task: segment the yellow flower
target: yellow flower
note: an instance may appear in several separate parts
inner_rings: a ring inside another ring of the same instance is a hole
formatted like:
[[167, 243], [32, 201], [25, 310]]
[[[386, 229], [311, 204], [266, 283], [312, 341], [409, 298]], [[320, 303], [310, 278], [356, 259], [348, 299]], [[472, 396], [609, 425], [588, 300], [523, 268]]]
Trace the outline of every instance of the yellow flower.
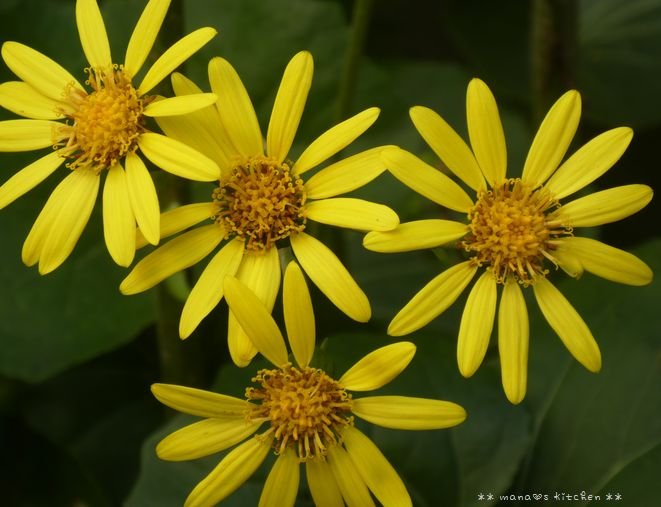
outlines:
[[460, 324], [457, 353], [459, 369], [466, 378], [475, 372], [484, 358], [495, 319], [498, 284], [503, 286], [498, 314], [498, 341], [504, 390], [511, 403], [519, 403], [526, 393], [529, 327], [526, 305], [520, 286], [531, 287], [542, 313], [573, 356], [590, 371], [597, 372], [601, 367], [600, 351], [589, 329], [573, 307], [547, 278], [550, 266], [560, 267], [570, 275], [578, 278], [584, 270], [609, 280], [630, 285], [645, 285], [653, 279], [651, 269], [635, 256], [592, 239], [573, 236], [574, 228], [595, 226], [623, 219], [644, 207], [652, 198], [652, 189], [645, 185], [628, 185], [597, 192], [561, 205], [560, 200], [584, 188], [614, 165], [626, 149], [632, 137], [631, 129], [624, 127], [612, 129], [591, 140], [561, 164], [577, 128], [581, 109], [580, 95], [575, 90], [565, 93], [548, 112], [532, 144], [520, 178], [506, 178], [507, 158], [505, 140], [495, 100], [486, 84], [476, 78], [469, 83], [467, 94], [467, 118], [471, 149], [443, 119], [430, 109], [418, 106], [411, 109], [410, 115], [419, 133], [452, 172], [478, 195], [474, 200], [454, 181], [408, 152], [398, 149], [385, 149], [381, 156], [393, 175], [420, 194], [445, 207], [467, 215], [467, 221], [423, 220], [402, 224], [392, 232], [372, 232], [364, 238], [364, 247], [378, 252], [396, 252], [435, 247], [454, 242], [467, 253], [468, 259], [435, 277], [395, 316], [388, 329], [390, 335], [401, 336], [421, 328], [448, 308], [469, 284], [481, 266], [485, 269], [470, 292]]
[[[354, 426], [354, 415], [372, 423], [389, 428], [415, 430], [439, 429], [454, 426], [464, 421], [466, 414], [463, 408], [451, 402], [401, 396], [378, 396], [353, 398], [349, 391], [363, 392], [378, 389], [389, 382], [405, 369], [415, 354], [415, 346], [408, 342], [400, 342], [380, 348], [365, 356], [336, 381], [322, 370], [310, 366], [315, 344], [315, 325], [310, 297], [302, 272], [296, 263], [291, 262], [285, 273], [283, 295], [284, 317], [289, 341], [297, 366], [289, 363], [285, 342], [269, 311], [250, 289], [233, 277], [225, 278], [225, 292], [230, 307], [259, 350], [276, 368], [260, 370], [252, 381], [258, 385], [246, 389], [246, 400], [176, 385], [154, 384], [151, 390], [160, 402], [179, 411], [204, 418], [169, 435], [158, 444], [156, 451], [160, 458], [175, 461], [194, 459], [221, 451], [243, 442], [228, 453], [209, 475], [196, 486], [185, 502], [186, 507], [212, 506], [223, 500], [243, 484], [262, 463], [271, 449], [279, 456], [266, 480], [259, 505], [294, 506], [299, 482], [299, 464], [304, 463], [309, 488], [316, 505], [374, 505], [369, 490], [384, 506], [403, 507], [412, 505], [408, 492], [398, 474], [372, 441]], [[266, 430], [250, 439], [263, 425]]]
[[[39, 272], [43, 275], [54, 270], [69, 256], [89, 219], [98, 193], [101, 172], [107, 171], [103, 192], [103, 216], [105, 241], [110, 254], [118, 265], [128, 266], [134, 258], [136, 221], [148, 242], [158, 244], [160, 215], [159, 205], [153, 182], [142, 160], [136, 153], [138, 149], [157, 166], [176, 175], [195, 180], [210, 181], [217, 179], [219, 169], [214, 161], [179, 142], [148, 130], [146, 118], [187, 113], [216, 102], [214, 94], [160, 100], [147, 94], [178, 66], [210, 40], [217, 32], [211, 28], [202, 28], [182, 38], [153, 63], [136, 89], [132, 81], [142, 67], [153, 45], [169, 6], [170, 0], [150, 0], [135, 27], [127, 49], [123, 65], [114, 64], [102, 16], [95, 0], [77, 0], [76, 17], [82, 47], [90, 66], [86, 70], [89, 92], [70, 73], [48, 57], [18, 42], [5, 42], [2, 47], [2, 56], [7, 65], [21, 80], [0, 84], [0, 106], [29, 119], [0, 121], [0, 151], [16, 152], [36, 150], [52, 146], [56, 150], [19, 171], [0, 187], [0, 210], [43, 181], [66, 160], [70, 172], [52, 193], [26, 239], [22, 253], [23, 262], [30, 267], [39, 262]], [[126, 171], [120, 164], [125, 159]]]
[[[144, 258], [121, 284], [120, 289], [124, 294], [134, 294], [149, 289], [167, 277], [200, 261], [222, 242], [226, 241], [204, 270], [186, 302], [180, 321], [180, 337], [187, 338], [223, 297], [223, 280], [226, 275], [235, 275], [255, 292], [267, 308], [272, 308], [279, 289], [281, 275], [277, 243], [288, 238], [294, 254], [310, 278], [337, 307], [354, 320], [362, 322], [369, 320], [371, 311], [367, 297], [331, 250], [304, 230], [308, 219], [326, 224], [362, 230], [389, 230], [400, 224], [397, 215], [385, 206], [358, 199], [335, 197], [365, 185], [385, 170], [379, 156], [382, 147], [368, 150], [327, 166], [305, 181], [302, 176], [328, 159], [348, 145], [372, 125], [380, 111], [376, 108], [368, 109], [341, 123], [321, 135], [293, 162], [287, 159], [304, 107], [313, 74], [313, 57], [306, 51], [296, 54], [287, 66], [273, 107], [264, 150], [261, 131], [250, 99], [236, 72], [228, 62], [220, 58], [213, 58], [208, 66], [211, 87], [218, 97], [217, 108], [208, 108], [184, 117], [159, 119], [159, 124], [168, 135], [198, 149], [216, 161], [222, 170], [219, 185], [213, 192], [211, 202], [184, 206], [162, 214], [161, 237], [167, 237], [208, 219], [214, 222], [184, 233]], [[231, 356], [237, 365], [246, 366], [257, 351], [230, 314], [228, 339]], [[181, 97], [200, 92], [199, 88], [181, 75], [175, 73], [172, 78], [176, 94]]]

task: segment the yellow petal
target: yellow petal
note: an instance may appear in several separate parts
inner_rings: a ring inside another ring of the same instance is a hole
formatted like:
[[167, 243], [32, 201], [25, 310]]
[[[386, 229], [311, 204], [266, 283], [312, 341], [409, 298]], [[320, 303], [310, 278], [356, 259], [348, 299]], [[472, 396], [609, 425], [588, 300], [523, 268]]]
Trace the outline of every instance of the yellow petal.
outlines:
[[371, 309], [367, 297], [357, 284], [350, 274], [331, 250], [315, 238], [302, 232], [290, 237], [293, 251], [298, 261], [311, 280], [330, 301], [349, 317], [359, 322], [367, 322], [371, 316]]
[[460, 295], [476, 273], [477, 267], [473, 266], [470, 261], [466, 261], [450, 268], [435, 277], [413, 297], [405, 307], [401, 309], [391, 322], [388, 328], [388, 334], [392, 336], [400, 336], [408, 334], [421, 328], [446, 310]]
[[340, 445], [331, 445], [328, 450], [327, 460], [336, 482], [347, 505], [351, 507], [373, 507], [374, 503], [371, 497], [368, 489], [359, 472], [346, 451]]
[[375, 122], [379, 115], [380, 110], [374, 107], [363, 111], [333, 127], [314, 140], [300, 156], [293, 167], [293, 171], [299, 175], [317, 166], [331, 157], [343, 149], [351, 143], [363, 133]]
[[352, 411], [355, 415], [371, 423], [388, 428], [408, 430], [423, 430], [448, 428], [459, 424], [466, 419], [466, 411], [460, 406], [452, 402], [430, 399], [401, 396], [377, 396], [355, 399], [353, 400]]
[[49, 176], [66, 160], [56, 152], [52, 152], [41, 158], [19, 171], [5, 182], [0, 188], [0, 210], [29, 191], [43, 181]]
[[298, 489], [300, 473], [300, 467], [299, 460], [292, 448], [287, 448], [278, 458], [275, 463], [265, 482], [264, 487], [259, 502], [259, 507], [294, 507]]
[[210, 82], [212, 90], [218, 97], [217, 103], [220, 114], [221, 122], [233, 144], [244, 157], [263, 155], [263, 142], [260, 127], [250, 98], [239, 76], [231, 64], [222, 58], [216, 57], [210, 61], [208, 69]]
[[206, 419], [189, 425], [169, 435], [157, 444], [156, 453], [160, 459], [171, 461], [183, 461], [195, 459], [217, 453], [241, 442], [256, 432], [263, 423], [262, 421], [248, 423], [243, 416], [236, 415], [219, 419], [215, 418]]
[[0, 121], [0, 152], [19, 152], [36, 150], [52, 146], [55, 139], [54, 133], [57, 128], [62, 127], [60, 123], [44, 120], [20, 119], [18, 120], [12, 120]]
[[2, 56], [5, 62], [15, 75], [39, 92], [56, 101], [62, 100], [64, 93], [68, 86], [72, 86], [79, 91], [86, 94], [79, 82], [66, 70], [48, 57], [33, 49], [17, 42], [9, 41], [2, 45]]
[[103, 19], [96, 0], [77, 0], [76, 5], [76, 20], [82, 47], [90, 66], [95, 69], [107, 69], [113, 64], [111, 54], [110, 47]]
[[249, 404], [246, 400], [204, 390], [176, 385], [154, 383], [151, 387], [152, 394], [163, 404], [180, 412], [196, 416], [213, 418], [244, 417]]
[[175, 238], [151, 253], [138, 262], [130, 273], [121, 283], [120, 290], [125, 295], [135, 294], [147, 290], [172, 275], [197, 263], [205, 257], [219, 244], [223, 237], [223, 231], [215, 224], [210, 224], [187, 232]]
[[218, 33], [215, 29], [208, 27], [198, 29], [179, 40], [163, 53], [150, 68], [144, 77], [137, 91], [139, 95], [145, 95], [187, 59], [212, 39]]
[[126, 174], [118, 163], [108, 171], [103, 192], [103, 211], [104, 237], [110, 255], [118, 265], [126, 267], [130, 265], [135, 255], [135, 218], [131, 205]]
[[[277, 249], [272, 248], [263, 253], [245, 252], [241, 264], [235, 277], [255, 294], [269, 312], [272, 311], [280, 286], [281, 272]], [[234, 314], [230, 310], [228, 322], [228, 344], [231, 357], [237, 366], [246, 366], [256, 354], [257, 350], [249, 337], [241, 327]]]
[[[240, 153], [232, 143], [227, 132], [222, 123], [218, 109], [215, 104], [213, 107], [205, 108], [187, 116], [196, 122], [200, 122], [202, 129], [207, 135], [211, 132], [210, 139], [216, 142], [225, 157], [230, 158]], [[171, 76], [172, 86], [177, 96], [204, 93], [195, 83], [179, 73], [175, 73]]]
[[476, 159], [471, 150], [455, 130], [447, 124], [444, 119], [431, 109], [420, 106], [414, 106], [409, 112], [415, 127], [427, 143], [448, 168], [452, 172], [475, 191], [485, 188], [484, 178]]
[[495, 98], [486, 84], [482, 81], [475, 78], [469, 84], [467, 92], [467, 119], [469, 135], [473, 151], [483, 173], [491, 187], [503, 181], [506, 175], [507, 161], [507, 155], [505, 138]]
[[520, 403], [525, 396], [527, 387], [527, 378], [529, 335], [528, 315], [525, 301], [519, 285], [513, 278], [509, 277], [505, 285], [501, 298], [498, 317], [498, 343], [501, 365], [501, 375], [503, 387], [508, 400], [514, 404]]
[[310, 460], [305, 463], [307, 480], [310, 492], [316, 507], [344, 507], [344, 502], [340, 491], [329, 465], [326, 461], [318, 460]]
[[545, 185], [553, 194], [555, 198], [561, 199], [583, 188], [602, 175], [615, 164], [626, 150], [633, 136], [633, 131], [627, 127], [619, 127], [603, 133], [591, 140], [574, 153], [567, 161], [562, 164]]
[[225, 297], [229, 306], [239, 323], [261, 354], [278, 367], [285, 365], [288, 361], [286, 346], [280, 330], [262, 301], [248, 288], [234, 277], [228, 276], [225, 279]]
[[629, 285], [640, 286], [649, 284], [652, 280], [653, 273], [649, 266], [635, 256], [627, 252], [592, 239], [580, 237], [569, 237], [562, 240], [563, 249], [576, 258], [583, 268], [587, 271], [608, 280]]
[[355, 427], [347, 427], [342, 434], [343, 442], [350, 457], [366, 484], [382, 505], [403, 507], [412, 506], [412, 501], [403, 482], [395, 470], [378, 448], [372, 441]]
[[472, 200], [460, 186], [438, 170], [430, 166], [412, 154], [399, 148], [390, 148], [383, 151], [381, 155], [384, 163], [390, 172], [399, 180], [414, 191], [440, 205], [456, 211], [467, 212], [473, 205]]
[[363, 246], [369, 250], [384, 253], [405, 252], [409, 251], [433, 248], [452, 242], [461, 238], [469, 231], [469, 227], [465, 224], [453, 221], [437, 219], [427, 219], [401, 224], [392, 230], [384, 232], [377, 231], [368, 233], [363, 240]]
[[170, 4], [170, 0], [150, 0], [144, 9], [132, 33], [127, 49], [124, 62], [124, 70], [131, 76], [136, 76], [147, 58], [153, 46]]
[[312, 358], [315, 346], [315, 321], [311, 297], [302, 271], [295, 261], [291, 261], [288, 265], [285, 272], [283, 292], [283, 312], [289, 343], [295, 358], [299, 366], [304, 367], [308, 365]]
[[395, 212], [386, 206], [355, 198], [332, 198], [309, 202], [305, 207], [307, 218], [325, 224], [364, 231], [387, 231], [396, 227], [399, 223], [399, 218]]
[[[154, 245], [158, 244], [160, 237], [160, 208], [154, 183], [146, 167], [140, 157], [131, 151], [126, 157], [125, 165], [126, 169], [127, 186], [132, 210], [139, 228], [143, 236], [150, 243]], [[133, 238], [135, 244], [135, 233]]]
[[492, 273], [484, 272], [469, 294], [462, 316], [459, 332], [457, 351], [458, 366], [461, 373], [464, 377], [471, 377], [482, 363], [487, 350], [493, 326], [496, 307], [497, 292], [496, 281]]
[[380, 152], [384, 149], [393, 146], [380, 146], [362, 152], [325, 167], [311, 177], [305, 184], [308, 199], [323, 199], [335, 196], [355, 190], [370, 182], [382, 173], [386, 168], [381, 159]]
[[541, 124], [529, 151], [522, 174], [522, 179], [534, 187], [542, 185], [558, 167], [570, 145], [579, 123], [581, 112], [581, 99], [578, 92], [572, 90], [565, 93], [551, 108]]
[[264, 460], [270, 451], [270, 440], [252, 438], [227, 454], [208, 476], [197, 485], [185, 501], [184, 507], [195, 507], [212, 506], [224, 499], [237, 489], [251, 476]]
[[200, 112], [194, 112], [189, 115], [170, 117], [160, 117], [156, 119], [158, 125], [168, 138], [181, 142], [212, 160], [216, 163], [219, 169], [219, 173], [217, 177], [220, 177], [220, 171], [227, 169], [230, 163], [228, 158], [213, 139], [215, 134], [214, 131], [207, 130], [201, 125], [197, 116]]
[[345, 388], [352, 391], [369, 391], [377, 389], [387, 384], [402, 372], [412, 360], [416, 350], [415, 345], [409, 342], [398, 342], [378, 349], [366, 355], [348, 370], [338, 381]]
[[178, 176], [197, 181], [211, 181], [218, 180], [220, 176], [220, 169], [215, 162], [199, 152], [178, 141], [156, 133], [142, 133], [138, 139], [138, 145], [147, 158], [158, 167]]
[[635, 213], [646, 206], [652, 200], [653, 192], [649, 185], [633, 184], [613, 188], [593, 193], [575, 200], [560, 207], [555, 216], [564, 223], [573, 227], [592, 227], [621, 220]]
[[215, 104], [217, 98], [215, 94], [211, 93], [203, 93], [199, 94], [168, 98], [162, 100], [151, 102], [143, 111], [146, 116], [154, 117], [169, 116], [174, 116], [185, 115]]
[[228, 347], [231, 358], [235, 365], [242, 368], [248, 366], [252, 360], [259, 351], [258, 350], [240, 325], [233, 313], [230, 312], [228, 322], [227, 335]]
[[268, 156], [273, 157], [280, 163], [284, 161], [293, 142], [303, 112], [313, 76], [313, 57], [308, 51], [301, 51], [292, 58], [285, 71], [275, 100], [268, 129], [266, 143]]
[[565, 248], [565, 243], [564, 240], [554, 252], [553, 250], [553, 256], [560, 267], [564, 271], [570, 276], [574, 278], [580, 278], [584, 272], [584, 268], [583, 266], [576, 256]]
[[18, 115], [32, 119], [47, 120], [55, 120], [63, 117], [63, 114], [58, 109], [62, 107], [62, 103], [52, 99], [42, 94], [26, 83], [15, 81], [0, 83], [0, 107], [4, 108]]
[[542, 278], [533, 285], [534, 293], [540, 308], [548, 323], [558, 335], [572, 355], [585, 367], [590, 371], [597, 372], [601, 369], [601, 356], [599, 348], [588, 327], [580, 316], [566, 298], [546, 279]]
[[[206, 219], [210, 219], [213, 213], [213, 204], [209, 202], [204, 202], [181, 206], [164, 212], [160, 217], [160, 229], [159, 238], [163, 239], [173, 235], [201, 222]], [[148, 243], [141, 231], [137, 230], [136, 247], [140, 248], [144, 246]]]
[[243, 258], [244, 244], [242, 240], [236, 238], [229, 242], [213, 257], [200, 276], [187, 299], [182, 312], [179, 328], [179, 334], [182, 339], [189, 337], [199, 324], [217, 305], [223, 297], [223, 284], [225, 276], [235, 274]]
[[60, 183], [49, 199], [53, 199], [54, 205], [53, 217], [39, 257], [39, 272], [43, 275], [51, 272], [61, 265], [70, 255], [89, 219], [97, 197], [100, 180], [99, 176], [88, 170], [75, 170]]
[[[231, 144], [222, 124], [217, 108], [214, 106], [201, 109], [187, 115], [174, 117], [159, 117], [155, 119], [159, 126], [167, 136], [182, 142], [206, 155], [217, 163], [222, 171], [229, 167], [232, 155], [239, 152]], [[172, 84], [177, 96], [180, 96], [203, 93], [196, 85], [181, 74], [176, 73], [172, 75]]]
[[51, 224], [57, 210], [55, 201], [50, 197], [39, 214], [32, 227], [23, 245], [22, 252], [22, 261], [26, 266], [31, 267], [39, 261], [45, 240], [51, 228]]

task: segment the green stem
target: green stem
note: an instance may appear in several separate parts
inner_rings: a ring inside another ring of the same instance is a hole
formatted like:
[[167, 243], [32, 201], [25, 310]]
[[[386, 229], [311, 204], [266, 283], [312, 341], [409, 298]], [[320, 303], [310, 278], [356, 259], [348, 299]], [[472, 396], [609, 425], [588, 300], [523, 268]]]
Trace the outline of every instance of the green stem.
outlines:
[[178, 336], [178, 317], [181, 311], [181, 305], [171, 295], [165, 285], [159, 285], [156, 290], [157, 317], [156, 330], [159, 360], [161, 372], [161, 381], [176, 384], [185, 384], [184, 379], [186, 375], [186, 367], [181, 350], [181, 341]]
[[[358, 80], [359, 69], [372, 11], [374, 0], [355, 0], [352, 16], [352, 25], [349, 42], [340, 79], [335, 117], [335, 123], [339, 123], [349, 117], [352, 112], [352, 105]], [[322, 239], [341, 260], [347, 255], [342, 230], [334, 228], [327, 231]]]
[[[533, 109], [533, 114], [536, 125], [541, 122], [551, 104], [564, 92], [575, 86], [575, 74], [578, 43], [578, 2], [574, 0], [534, 0], [532, 9], [531, 30], [531, 57]], [[521, 490], [527, 482], [528, 477], [541, 426], [541, 420], [554, 394], [555, 388], [550, 390], [550, 398], [545, 400], [533, 425], [528, 452], [524, 457], [515, 480], [513, 490]]]
[[[186, 385], [201, 385], [204, 369], [200, 359], [204, 357], [199, 340], [183, 343], [178, 334], [179, 320], [185, 295], [186, 276], [184, 272], [178, 279], [167, 280], [157, 286], [156, 293], [157, 317], [156, 328], [158, 352], [162, 381]], [[163, 211], [175, 205], [190, 202], [190, 189], [188, 181], [160, 171], [158, 181], [160, 206]], [[159, 35], [158, 50], [161, 54], [182, 36], [184, 31], [183, 4], [181, 0], [173, 0]]]
[[533, 115], [536, 122], [541, 121], [550, 105], [565, 91], [575, 86], [575, 74], [578, 43], [578, 3], [574, 0], [534, 0], [532, 9], [531, 32], [531, 78], [533, 98]]
[[352, 104], [358, 79], [359, 67], [362, 54], [371, 16], [374, 0], [355, 0], [352, 18], [352, 27], [348, 49], [346, 55], [340, 84], [336, 115], [336, 119], [338, 122], [347, 118], [351, 112]]

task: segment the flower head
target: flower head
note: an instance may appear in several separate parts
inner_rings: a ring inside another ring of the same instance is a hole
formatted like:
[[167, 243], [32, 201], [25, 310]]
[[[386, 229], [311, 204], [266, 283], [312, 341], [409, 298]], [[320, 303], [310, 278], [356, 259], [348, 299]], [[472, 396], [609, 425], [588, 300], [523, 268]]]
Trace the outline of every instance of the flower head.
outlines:
[[406, 223], [389, 232], [372, 232], [364, 238], [364, 247], [381, 252], [407, 251], [453, 244], [466, 253], [467, 260], [443, 272], [426, 285], [394, 318], [388, 329], [389, 334], [397, 336], [408, 334], [422, 327], [447, 309], [467, 287], [478, 271], [483, 272], [469, 293], [460, 326], [457, 354], [460, 372], [468, 378], [476, 371], [484, 357], [495, 320], [498, 286], [502, 286], [498, 316], [498, 340], [504, 390], [510, 402], [519, 403], [526, 393], [528, 346], [528, 315], [521, 287], [531, 287], [545, 318], [575, 358], [588, 369], [595, 372], [601, 369], [600, 350], [589, 329], [573, 307], [548, 279], [551, 269], [559, 267], [576, 279], [585, 271], [619, 283], [643, 286], [651, 281], [652, 273], [648, 266], [633, 255], [592, 239], [575, 236], [576, 229], [604, 224], [622, 219], [642, 209], [652, 198], [652, 189], [645, 185], [627, 185], [594, 193], [565, 204], [560, 201], [582, 189], [612, 167], [625, 151], [632, 137], [632, 129], [621, 127], [608, 131], [591, 140], [561, 164], [578, 126], [581, 108], [580, 95], [575, 91], [566, 92], [553, 106], [542, 123], [529, 151], [521, 177], [508, 178], [505, 138], [494, 97], [485, 83], [475, 78], [467, 88], [467, 117], [471, 148], [436, 112], [418, 105], [409, 112], [418, 131], [451, 172], [477, 194], [472, 200], [460, 185], [408, 152], [396, 148], [383, 150], [382, 158], [395, 177], [424, 196], [445, 207], [466, 215], [466, 221], [426, 220]]
[[[216, 161], [221, 169], [218, 186], [210, 192], [211, 202], [183, 206], [163, 214], [161, 236], [173, 235], [206, 220], [214, 222], [186, 232], [145, 257], [121, 284], [120, 289], [126, 295], [147, 290], [172, 274], [195, 264], [223, 243], [200, 277], [185, 304], [180, 323], [180, 337], [187, 338], [223, 297], [223, 280], [226, 275], [235, 275], [253, 290], [268, 308], [273, 308], [281, 277], [277, 248], [287, 241], [308, 276], [337, 307], [353, 319], [362, 322], [369, 320], [371, 311], [367, 297], [332, 251], [308, 232], [308, 220], [363, 231], [393, 229], [399, 222], [397, 215], [385, 206], [358, 199], [337, 197], [369, 182], [386, 170], [378, 155], [382, 147], [365, 151], [329, 165], [307, 179], [306, 173], [324, 162], [351, 143], [372, 125], [380, 113], [377, 108], [368, 109], [337, 125], [320, 136], [293, 162], [288, 157], [312, 81], [313, 57], [305, 51], [294, 56], [285, 70], [273, 108], [264, 147], [256, 115], [247, 93], [236, 72], [227, 61], [216, 57], [209, 63], [209, 77], [212, 89], [218, 97], [217, 107], [208, 108], [177, 119], [159, 118], [159, 124], [167, 134], [198, 149]], [[257, 351], [231, 314], [228, 336], [231, 355], [236, 364], [246, 366]], [[173, 87], [179, 97], [201, 92], [199, 88], [181, 75], [173, 74]]]
[[217, 180], [218, 167], [211, 159], [173, 139], [149, 131], [146, 118], [187, 113], [212, 104], [217, 98], [212, 94], [166, 99], [148, 95], [165, 77], [217, 34], [213, 28], [202, 28], [186, 36], [172, 46], [151, 66], [137, 87], [133, 82], [151, 50], [169, 6], [169, 0], [149, 0], [131, 36], [123, 64], [114, 63], [103, 20], [96, 0], [76, 0], [76, 18], [82, 47], [90, 66], [86, 70], [86, 87], [57, 63], [37, 51], [17, 42], [5, 42], [2, 47], [2, 56], [6, 64], [21, 80], [0, 84], [0, 106], [27, 118], [0, 122], [0, 151], [28, 151], [51, 147], [55, 150], [17, 173], [0, 187], [0, 208], [6, 206], [40, 183], [64, 163], [70, 171], [48, 200], [27, 238], [22, 251], [23, 260], [29, 267], [39, 262], [39, 273], [45, 274], [54, 270], [69, 256], [88, 221], [98, 193], [101, 173], [107, 173], [103, 191], [104, 236], [109, 253], [119, 265], [128, 266], [134, 258], [136, 221], [146, 240], [155, 245], [159, 242], [160, 216], [159, 205], [152, 179], [138, 151], [162, 169], [189, 179], [208, 181]]
[[278, 456], [263, 489], [260, 505], [293, 506], [296, 498], [301, 464], [305, 465], [308, 485], [316, 505], [342, 505], [343, 499], [349, 505], [374, 505], [369, 491], [385, 506], [401, 506], [412, 505], [405, 486], [394, 469], [372, 441], [354, 426], [354, 416], [385, 427], [414, 430], [446, 428], [460, 423], [467, 417], [463, 408], [451, 402], [400, 396], [378, 396], [354, 398], [351, 392], [363, 392], [378, 389], [389, 382], [405, 369], [415, 354], [415, 346], [407, 341], [380, 348], [364, 357], [336, 381], [323, 370], [309, 366], [314, 350], [315, 328], [311, 302], [302, 272], [293, 261], [286, 270], [283, 295], [285, 324], [296, 367], [289, 362], [285, 342], [269, 311], [251, 290], [235, 278], [226, 277], [225, 291], [230, 307], [259, 350], [276, 368], [260, 370], [253, 379], [254, 385], [246, 390], [246, 400], [176, 385], [154, 384], [151, 391], [161, 402], [180, 411], [205, 418], [171, 434], [158, 444], [157, 453], [162, 459], [178, 461], [192, 459], [212, 454], [241, 443], [227, 454], [210, 474], [196, 486], [186, 501], [186, 507], [215, 505], [241, 486], [261, 464], [271, 450]]

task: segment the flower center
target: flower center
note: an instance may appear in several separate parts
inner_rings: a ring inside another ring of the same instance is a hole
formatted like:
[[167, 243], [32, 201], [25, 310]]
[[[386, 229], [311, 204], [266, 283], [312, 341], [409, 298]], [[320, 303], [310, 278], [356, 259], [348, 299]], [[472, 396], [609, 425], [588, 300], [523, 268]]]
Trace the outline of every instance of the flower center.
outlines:
[[93, 90], [89, 95], [72, 88], [69, 92], [68, 101], [74, 105], [74, 111], [66, 114], [73, 121], [73, 125], [63, 125], [57, 134], [59, 139], [67, 139], [63, 154], [74, 160], [67, 165], [72, 169], [80, 167], [90, 167], [97, 172], [111, 167], [127, 154], [137, 148], [137, 138], [145, 130], [143, 114], [144, 100], [139, 97], [131, 82], [131, 78], [119, 65], [108, 69], [85, 69], [90, 76], [86, 82]]
[[571, 229], [549, 218], [548, 211], [560, 206], [549, 192], [542, 187], [535, 189], [518, 178], [508, 180], [490, 190], [480, 192], [476, 203], [469, 212], [470, 226], [471, 233], [459, 244], [468, 252], [473, 253], [473, 260], [480, 266], [485, 265], [490, 268], [499, 283], [504, 283], [508, 276], [512, 275], [525, 286], [531, 285], [538, 276], [544, 277], [549, 271], [543, 267], [544, 257], [556, 263], [551, 252], [557, 248], [557, 240], [560, 236], [571, 235]]
[[295, 450], [300, 460], [304, 461], [325, 456], [328, 446], [335, 444], [340, 440], [340, 433], [343, 428], [353, 424], [353, 418], [350, 414], [351, 408], [351, 396], [338, 383], [321, 370], [305, 367], [300, 370], [290, 365], [282, 369], [260, 370], [252, 380], [259, 383], [262, 387], [246, 389], [247, 400], [260, 402], [251, 408], [247, 418], [251, 420], [260, 419], [269, 420], [275, 439], [274, 447], [277, 453], [282, 453], [288, 445]]
[[265, 251], [272, 247], [276, 241], [287, 237], [292, 233], [304, 230], [306, 221], [304, 210], [306, 197], [303, 181], [292, 173], [287, 163], [278, 164], [274, 159], [261, 156], [254, 156], [242, 161], [231, 169], [226, 177], [221, 178], [220, 185], [213, 193], [216, 210], [212, 218], [226, 230], [226, 239], [237, 235], [245, 240], [247, 249], [255, 251]]

